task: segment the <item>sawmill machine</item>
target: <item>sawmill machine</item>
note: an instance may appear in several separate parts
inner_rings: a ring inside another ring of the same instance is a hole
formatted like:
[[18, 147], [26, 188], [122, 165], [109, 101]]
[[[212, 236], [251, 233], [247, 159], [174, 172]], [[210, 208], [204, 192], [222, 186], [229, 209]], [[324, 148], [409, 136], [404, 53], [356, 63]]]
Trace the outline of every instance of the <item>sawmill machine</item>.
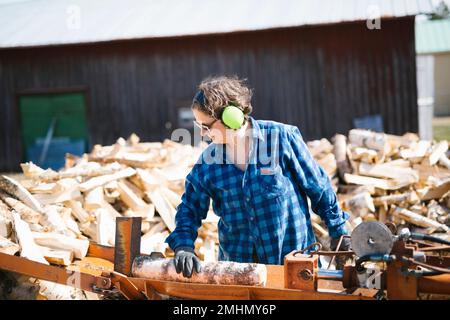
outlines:
[[[189, 279], [177, 274], [171, 266], [172, 260], [157, 252], [148, 255], [140, 254], [141, 226], [141, 218], [129, 218], [121, 217], [116, 219], [116, 236], [115, 247], [102, 246], [95, 243], [90, 244], [87, 256], [67, 267], [43, 264], [20, 257], [0, 253], [0, 269], [40, 279], [71, 286], [102, 295], [106, 297], [120, 297], [128, 299], [146, 299], [157, 300], [173, 297], [181, 299], [244, 300], [315, 300], [319, 299], [350, 300], [375, 299], [417, 299], [425, 294], [442, 295], [450, 297], [450, 259], [448, 255], [450, 245], [448, 241], [435, 237], [412, 233], [407, 229], [396, 230], [393, 224], [386, 225], [379, 222], [363, 222], [355, 228], [351, 235], [352, 251], [324, 251], [320, 243], [315, 243], [303, 250], [293, 251], [285, 256], [283, 265], [245, 264], [249, 266], [242, 268], [242, 264], [227, 262], [209, 263], [209, 271], [225, 266], [228, 273], [234, 274], [233, 266], [239, 266], [239, 277], [228, 277], [226, 282], [217, 271], [215, 276], [202, 277], [202, 273]], [[337, 257], [344, 258], [348, 261], [342, 270], [330, 270], [331, 262]], [[250, 272], [256, 273], [260, 281], [248, 281]], [[328, 259], [330, 263], [318, 263]], [[149, 273], [148, 269], [158, 272]], [[158, 271], [161, 266], [167, 266]]]

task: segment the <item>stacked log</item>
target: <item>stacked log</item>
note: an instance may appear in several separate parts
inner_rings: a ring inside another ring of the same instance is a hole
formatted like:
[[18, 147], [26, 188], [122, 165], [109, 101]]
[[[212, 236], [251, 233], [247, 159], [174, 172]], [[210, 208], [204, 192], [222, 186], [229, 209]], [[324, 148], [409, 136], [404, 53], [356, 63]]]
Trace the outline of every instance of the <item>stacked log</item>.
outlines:
[[[64, 168], [58, 171], [41, 168], [31, 162], [21, 164], [23, 171], [23, 178], [18, 181], [6, 176], [0, 177], [0, 252], [14, 255], [19, 253], [22, 257], [47, 264], [69, 266], [76, 260], [83, 259], [87, 253], [90, 240], [106, 246], [115, 246], [115, 219], [122, 216], [142, 218], [141, 252], [145, 255], [157, 250], [169, 257], [173, 255], [165, 241], [170, 232], [174, 230], [176, 208], [181, 202], [185, 179], [203, 149], [167, 140], [161, 143], [142, 143], [134, 133], [126, 140], [120, 137], [115, 144], [108, 146], [95, 145], [91, 153], [78, 157], [68, 154]], [[204, 260], [216, 261], [218, 252], [217, 219], [211, 209], [199, 232], [200, 236], [195, 243], [198, 254]], [[43, 288], [49, 292], [47, 283]]]
[[[352, 129], [347, 136], [337, 134], [333, 139], [333, 145], [326, 139], [311, 141], [306, 144], [315, 158], [328, 174], [338, 195], [341, 207], [351, 215], [347, 226], [351, 230], [363, 221], [393, 222], [399, 227], [407, 227], [416, 232], [433, 235], [450, 240], [450, 173], [449, 146], [447, 141], [432, 141], [420, 140], [416, 134], [408, 133], [402, 136], [397, 136], [360, 129]], [[319, 217], [314, 215], [313, 222], [317, 236], [324, 240], [328, 235]]]

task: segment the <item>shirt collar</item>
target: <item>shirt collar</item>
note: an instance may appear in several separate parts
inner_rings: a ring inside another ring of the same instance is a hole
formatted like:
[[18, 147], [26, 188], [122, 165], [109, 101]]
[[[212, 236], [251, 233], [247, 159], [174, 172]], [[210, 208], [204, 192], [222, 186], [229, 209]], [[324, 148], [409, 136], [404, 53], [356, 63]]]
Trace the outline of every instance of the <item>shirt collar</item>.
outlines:
[[254, 118], [249, 116], [249, 121], [251, 122], [252, 130], [251, 128], [252, 132], [251, 133], [253, 138], [256, 138], [261, 140], [264, 141], [264, 138], [260, 127], [258, 123]]
[[[249, 116], [249, 122], [250, 120], [252, 126], [251, 131], [251, 135], [254, 142], [255, 142], [255, 139], [258, 139], [262, 141], [265, 141], [262, 131], [258, 123], [254, 118]], [[223, 144], [215, 144], [214, 148], [215, 152], [215, 155], [222, 154], [224, 160], [225, 158], [226, 160], [226, 154], [225, 149]], [[253, 143], [251, 149], [252, 151], [250, 157], [250, 161], [254, 161], [256, 159], [253, 159], [256, 155], [253, 150], [254, 150], [255, 143]]]

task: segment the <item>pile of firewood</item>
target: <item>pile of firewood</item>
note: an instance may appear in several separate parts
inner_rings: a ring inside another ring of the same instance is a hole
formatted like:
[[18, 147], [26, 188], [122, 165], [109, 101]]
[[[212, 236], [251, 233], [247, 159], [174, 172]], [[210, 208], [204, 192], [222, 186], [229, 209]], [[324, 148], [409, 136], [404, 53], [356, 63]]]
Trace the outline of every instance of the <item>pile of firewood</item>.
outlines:
[[[64, 169], [57, 171], [49, 169], [45, 170], [32, 163], [22, 163], [23, 177], [19, 182], [6, 176], [0, 177], [0, 252], [23, 257], [46, 264], [69, 266], [77, 259], [82, 259], [86, 256], [90, 240], [106, 246], [115, 246], [115, 217], [142, 217], [141, 253], [159, 251], [170, 257], [173, 253], [164, 241], [175, 226], [175, 214], [183, 193], [185, 178], [200, 155], [202, 148], [183, 145], [171, 141], [144, 143], [134, 133], [127, 140], [120, 138], [111, 146], [95, 145], [91, 153], [78, 157], [67, 155]], [[398, 226], [406, 226], [415, 231], [438, 236], [449, 239], [450, 211], [450, 164], [447, 141], [435, 142], [421, 140], [414, 133], [397, 136], [355, 129], [350, 131], [348, 137], [336, 134], [332, 143], [326, 139], [307, 142], [311, 153], [328, 174], [338, 195], [341, 207], [351, 215], [347, 224], [349, 231], [363, 221], [393, 222]], [[211, 208], [199, 231], [199, 236], [195, 243], [197, 253], [205, 262], [216, 261], [218, 252], [217, 218]], [[83, 299], [83, 291], [40, 280], [40, 293], [50, 299], [65, 298]], [[313, 227], [319, 239], [326, 247], [329, 241], [328, 233], [319, 216], [312, 214]], [[25, 287], [26, 292], [34, 292], [29, 287]], [[0, 299], [3, 290], [0, 285]]]
[[[170, 257], [173, 253], [165, 242], [166, 237], [175, 227], [175, 209], [181, 201], [185, 179], [203, 149], [166, 140], [162, 143], [142, 143], [134, 133], [127, 141], [121, 138], [111, 146], [94, 146], [92, 152], [79, 157], [67, 155], [64, 169], [57, 171], [49, 169], [45, 170], [32, 163], [22, 163], [24, 178], [19, 182], [5, 176], [0, 178], [0, 253], [15, 254], [19, 252], [21, 256], [39, 262], [67, 266], [71, 265], [74, 259], [83, 259], [87, 254], [90, 240], [106, 246], [115, 246], [115, 217], [142, 217], [141, 253], [149, 253], [159, 251]], [[199, 237], [195, 243], [198, 255], [205, 261], [216, 261], [218, 252], [217, 219], [211, 209], [199, 231]]]
[[[416, 134], [409, 133], [402, 136], [397, 136], [360, 129], [352, 129], [347, 137], [339, 134], [334, 137], [332, 143], [326, 139], [311, 141], [307, 143], [311, 152], [330, 177], [343, 209], [350, 214], [350, 220], [347, 224], [349, 231], [363, 221], [393, 222], [397, 227], [407, 227], [416, 232], [438, 236], [450, 240], [450, 161], [448, 157], [448, 141], [439, 142], [420, 140]], [[326, 239], [328, 235], [318, 216], [313, 215], [314, 227], [319, 239]]]

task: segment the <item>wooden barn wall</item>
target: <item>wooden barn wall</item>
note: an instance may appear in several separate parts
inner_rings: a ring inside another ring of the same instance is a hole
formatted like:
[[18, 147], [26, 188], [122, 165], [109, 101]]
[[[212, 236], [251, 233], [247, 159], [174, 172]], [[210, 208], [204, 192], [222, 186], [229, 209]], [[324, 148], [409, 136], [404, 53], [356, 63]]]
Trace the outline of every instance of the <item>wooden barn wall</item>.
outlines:
[[53, 89], [86, 88], [88, 96], [88, 125], [91, 143], [111, 144], [119, 137], [135, 132], [145, 140], [160, 140], [168, 137], [178, 124], [177, 108], [188, 107], [199, 81], [210, 75], [234, 74], [248, 79], [249, 84], [254, 90], [253, 105], [255, 118], [268, 119], [298, 125], [306, 140], [324, 137], [330, 137], [336, 133], [346, 133], [352, 126], [352, 118], [378, 113], [382, 114], [386, 133], [401, 134], [408, 131], [418, 132], [418, 121], [414, 33], [414, 18], [382, 20], [381, 30], [367, 30], [365, 22], [218, 35], [115, 42], [91, 45], [61, 46], [0, 50], [0, 170], [18, 170], [23, 155], [18, 114], [17, 94], [24, 91]]

